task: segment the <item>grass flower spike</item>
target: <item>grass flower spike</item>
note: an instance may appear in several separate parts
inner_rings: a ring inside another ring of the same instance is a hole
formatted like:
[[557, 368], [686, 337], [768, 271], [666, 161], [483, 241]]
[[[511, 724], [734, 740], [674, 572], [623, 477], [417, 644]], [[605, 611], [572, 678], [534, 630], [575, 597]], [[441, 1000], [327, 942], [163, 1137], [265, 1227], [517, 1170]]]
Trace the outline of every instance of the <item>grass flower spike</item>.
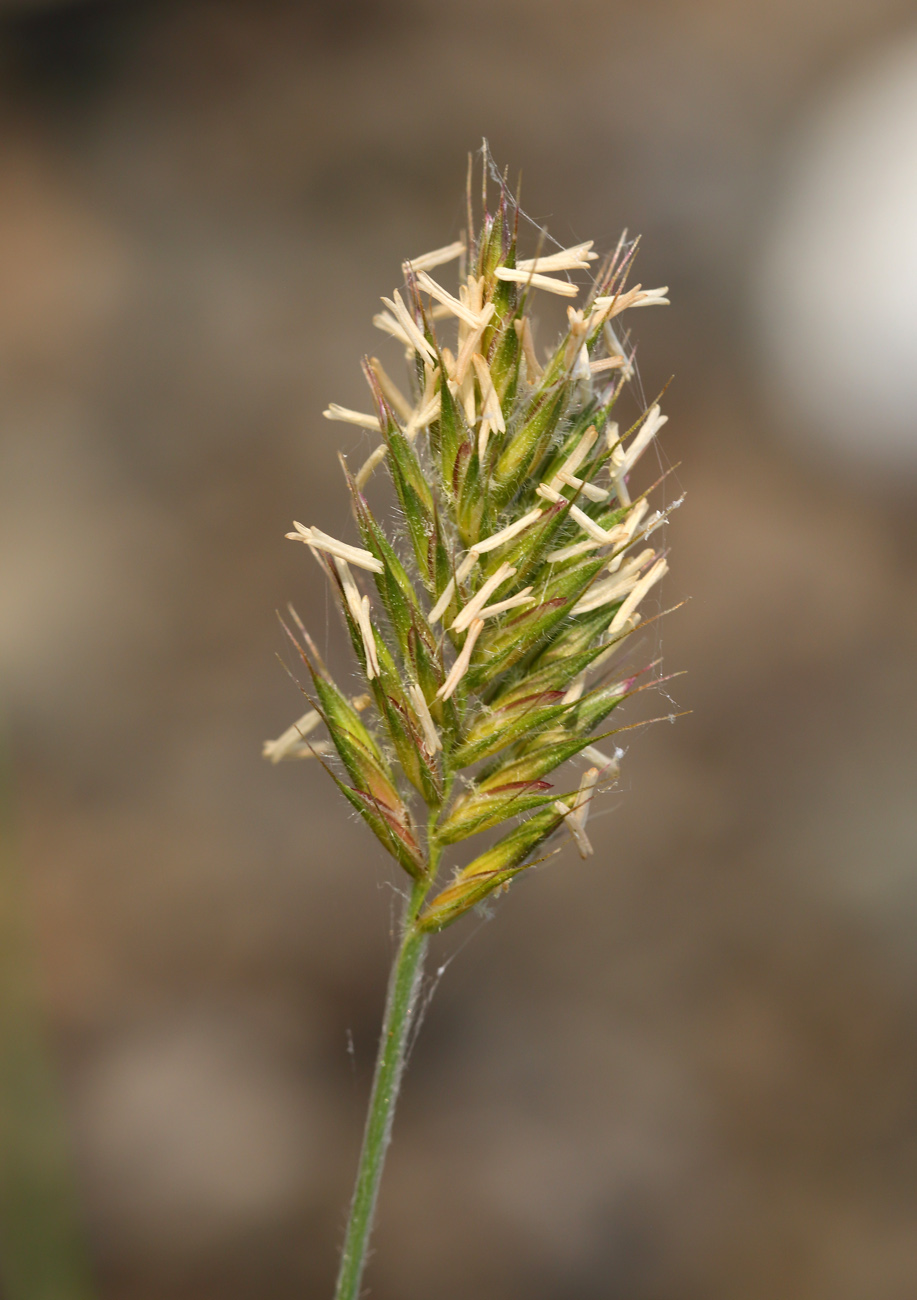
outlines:
[[[366, 693], [352, 699], [337, 685], [302, 626], [290, 632], [307, 669], [310, 710], [263, 751], [270, 762], [316, 756], [353, 807], [411, 883], [390, 984], [367, 1127], [336, 1292], [338, 1300], [357, 1297], [429, 934], [450, 926], [544, 858], [554, 836], [588, 858], [587, 818], [617, 774], [621, 750], [609, 757], [594, 743], [609, 735], [608, 716], [637, 689], [635, 673], [615, 667], [641, 617], [641, 606], [667, 570], [667, 558], [647, 542], [666, 516], [629, 488], [628, 477], [667, 419], [655, 402], [623, 433], [613, 417], [618, 399], [634, 372], [625, 312], [667, 302], [665, 289], [627, 288], [636, 245], [624, 241], [602, 262], [589, 241], [551, 252], [542, 231], [529, 255], [521, 256], [519, 208], [502, 183], [491, 211], [485, 205], [478, 229], [459, 240], [403, 263], [404, 281], [373, 320], [395, 351], [385, 365], [394, 372], [402, 351], [407, 359], [407, 379], [392, 379], [376, 357], [364, 360], [368, 414], [330, 403], [324, 416], [366, 430], [369, 447], [352, 470], [342, 461], [355, 526], [341, 521], [337, 537], [298, 522], [287, 536], [306, 545], [326, 573], [351, 641]], [[564, 333], [547, 355], [539, 355], [533, 323], [539, 304], [562, 315], [567, 301]], [[487, 846], [463, 855], [464, 867], [447, 865], [452, 848], [489, 831]], [[397, 502], [398, 525], [386, 527], [383, 465]]]

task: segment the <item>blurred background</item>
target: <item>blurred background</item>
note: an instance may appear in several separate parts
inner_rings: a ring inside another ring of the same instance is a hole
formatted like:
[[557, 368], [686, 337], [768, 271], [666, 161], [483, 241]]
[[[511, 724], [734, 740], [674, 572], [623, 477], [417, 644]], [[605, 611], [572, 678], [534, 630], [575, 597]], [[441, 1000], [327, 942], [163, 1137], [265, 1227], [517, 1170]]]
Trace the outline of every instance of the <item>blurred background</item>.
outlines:
[[563, 243], [643, 232], [637, 280], [670, 286], [673, 307], [634, 316], [643, 389], [652, 396], [674, 373], [662, 450], [688, 500], [672, 521], [664, 604], [688, 601], [646, 644], [685, 676], [667, 689], [688, 718], [630, 734], [620, 793], [594, 823], [595, 857], [584, 865], [570, 852], [519, 884], [489, 923], [472, 918], [437, 941], [433, 967], [444, 967], [411, 1063], [385, 1184], [369, 1284], [378, 1300], [773, 1300], [911, 1300], [917, 1292], [917, 803], [914, 798], [917, 614], [917, 7], [899, 0], [466, 1], [152, 0], [24, 4], [0, 4], [0, 704], [6, 732], [2, 1076], [7, 1167], [3, 1251], [9, 1300], [238, 1300], [331, 1295], [376, 1042], [400, 884], [314, 764], [263, 765], [259, 748], [302, 711], [273, 611], [292, 599], [335, 656], [344, 644], [314, 563], [282, 537], [294, 517], [337, 532], [345, 498], [335, 456], [369, 446], [361, 431], [321, 420], [328, 399], [363, 408], [360, 354], [398, 355], [369, 324], [380, 297], [401, 282], [400, 260], [453, 240], [462, 228], [466, 156], [486, 133], [498, 164], [523, 173], [522, 205]]

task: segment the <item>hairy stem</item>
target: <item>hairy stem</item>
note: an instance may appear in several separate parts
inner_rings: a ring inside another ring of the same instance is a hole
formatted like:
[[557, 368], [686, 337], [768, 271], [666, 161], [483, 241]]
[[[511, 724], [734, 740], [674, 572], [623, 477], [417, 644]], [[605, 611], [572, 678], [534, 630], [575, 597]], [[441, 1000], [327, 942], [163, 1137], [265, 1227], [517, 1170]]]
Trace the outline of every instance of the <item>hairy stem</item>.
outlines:
[[362, 1148], [340, 1264], [334, 1300], [354, 1300], [358, 1297], [373, 1222], [375, 1207], [405, 1061], [406, 1048], [418, 1005], [418, 992], [428, 937], [417, 930], [414, 924], [429, 889], [429, 879], [415, 883], [405, 910], [403, 936], [390, 973], [382, 1031]]

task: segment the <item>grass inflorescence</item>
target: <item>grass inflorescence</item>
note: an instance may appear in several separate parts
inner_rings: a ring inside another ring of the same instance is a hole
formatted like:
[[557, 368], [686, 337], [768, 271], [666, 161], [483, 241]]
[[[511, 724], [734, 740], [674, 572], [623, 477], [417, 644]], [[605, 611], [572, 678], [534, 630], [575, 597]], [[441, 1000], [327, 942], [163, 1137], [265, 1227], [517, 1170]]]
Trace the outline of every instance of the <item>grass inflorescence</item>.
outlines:
[[[631, 678], [608, 681], [608, 666], [641, 620], [640, 604], [668, 567], [650, 541], [666, 514], [628, 495], [628, 475], [666, 420], [655, 403], [624, 432], [614, 418], [617, 399], [633, 374], [633, 354], [618, 332], [617, 318], [636, 307], [666, 303], [665, 290], [626, 286], [637, 243], [623, 240], [590, 280], [582, 307], [572, 305], [582, 290], [569, 273], [593, 271], [592, 241], [530, 258], [519, 257], [519, 209], [504, 184], [476, 234], [402, 264], [405, 278], [374, 323], [405, 350], [409, 384], [402, 390], [375, 357], [363, 360], [372, 410], [363, 414], [332, 404], [324, 415], [377, 432], [380, 444], [354, 474], [341, 459], [360, 542], [341, 541], [298, 522], [288, 536], [309, 546], [335, 590], [368, 691], [354, 700], [344, 695], [307, 639], [297, 642], [314, 682], [314, 708], [264, 750], [272, 760], [337, 753], [345, 772], [333, 778], [391, 855], [413, 878], [431, 880], [442, 848], [511, 820], [513, 828], [427, 901], [417, 923], [423, 930], [441, 929], [517, 875], [551, 836], [565, 825], [584, 856], [591, 852], [584, 825], [595, 791], [616, 776], [618, 759], [595, 748], [593, 734], [634, 687]], [[542, 363], [534, 347], [531, 306], [541, 292], [568, 298], [566, 331]], [[390, 537], [366, 500], [370, 480], [385, 465], [402, 514], [400, 536]], [[576, 789], [557, 792], [546, 778], [577, 755], [590, 764]], [[432, 271], [458, 263], [457, 292], [433, 278]], [[323, 723], [332, 743], [308, 738]]]

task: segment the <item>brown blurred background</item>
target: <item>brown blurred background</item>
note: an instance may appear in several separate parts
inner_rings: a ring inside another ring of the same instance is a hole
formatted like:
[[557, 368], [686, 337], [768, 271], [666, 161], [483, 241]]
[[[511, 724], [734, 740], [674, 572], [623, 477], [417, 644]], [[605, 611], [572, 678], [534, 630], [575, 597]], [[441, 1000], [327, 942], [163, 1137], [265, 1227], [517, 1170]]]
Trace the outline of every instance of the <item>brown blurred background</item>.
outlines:
[[629, 736], [620, 794], [594, 826], [596, 857], [584, 865], [570, 853], [518, 885], [488, 924], [472, 918], [437, 942], [434, 964], [446, 966], [414, 1052], [385, 1182], [369, 1288], [381, 1300], [911, 1300], [917, 1293], [917, 946], [917, 818], [914, 751], [917, 542], [917, 8], [900, 0], [629, 0], [282, 3], [276, 0], [129, 0], [0, 6], [0, 690], [11, 743], [17, 851], [39, 954], [39, 1005], [48, 1024], [98, 1290], [105, 1300], [330, 1297], [375, 1046], [399, 883], [314, 765], [264, 766], [259, 745], [298, 715], [300, 698], [273, 656], [284, 648], [273, 611], [292, 598], [336, 654], [343, 645], [314, 564], [282, 538], [294, 516], [336, 532], [345, 501], [335, 455], [367, 445], [361, 432], [321, 420], [327, 400], [363, 407], [359, 355], [388, 347], [369, 319], [400, 278], [400, 259], [450, 241], [462, 229], [465, 158], [486, 133], [498, 163], [523, 172], [523, 206], [562, 242], [643, 232], [637, 279], [671, 286], [672, 308], [634, 316], [643, 386], [652, 395], [673, 373], [663, 451], [688, 499], [671, 524], [666, 604], [690, 598], [660, 634], [673, 697], [691, 716]]

